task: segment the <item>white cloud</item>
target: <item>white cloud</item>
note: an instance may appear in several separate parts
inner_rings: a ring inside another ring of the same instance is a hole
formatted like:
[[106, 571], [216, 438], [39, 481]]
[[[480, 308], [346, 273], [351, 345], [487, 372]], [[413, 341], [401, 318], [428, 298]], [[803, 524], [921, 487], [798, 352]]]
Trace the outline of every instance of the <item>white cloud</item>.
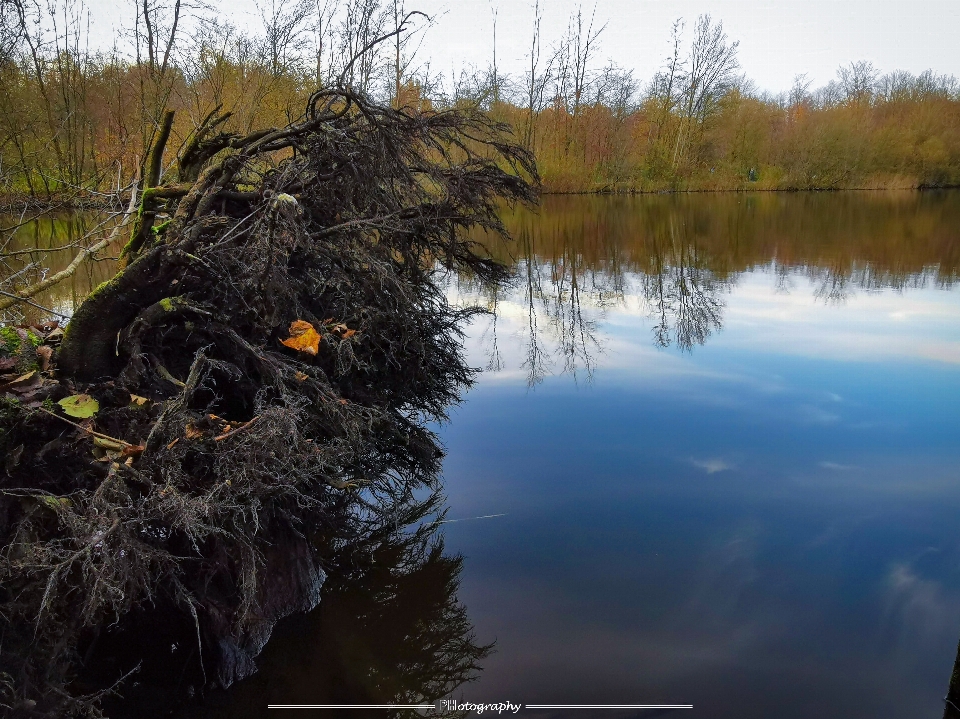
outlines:
[[693, 465], [705, 471], [708, 475], [733, 469], [733, 466], [729, 464], [722, 459], [718, 458], [711, 458], [713, 459], [700, 460], [692, 459], [690, 460]]

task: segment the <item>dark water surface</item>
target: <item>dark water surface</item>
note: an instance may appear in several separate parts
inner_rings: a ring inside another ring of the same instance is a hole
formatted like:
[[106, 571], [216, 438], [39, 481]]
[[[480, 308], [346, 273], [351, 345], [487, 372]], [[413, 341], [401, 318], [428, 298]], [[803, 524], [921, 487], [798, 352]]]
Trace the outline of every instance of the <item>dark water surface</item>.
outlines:
[[[458, 298], [497, 306], [498, 318], [475, 321], [466, 341], [473, 364], [488, 368], [441, 433], [449, 452], [445, 470], [450, 519], [503, 515], [444, 524], [447, 547], [465, 556], [460, 593], [481, 642], [497, 641], [478, 682], [458, 690], [466, 701], [560, 704], [694, 704], [693, 710], [671, 712], [683, 717], [940, 717], [960, 633], [960, 299], [955, 287], [960, 260], [960, 193], [841, 193], [612, 198], [548, 198], [539, 214], [513, 213], [507, 221], [519, 240], [511, 252], [520, 272], [514, 288], [495, 297], [452, 288]], [[635, 716], [583, 710], [556, 716]]]

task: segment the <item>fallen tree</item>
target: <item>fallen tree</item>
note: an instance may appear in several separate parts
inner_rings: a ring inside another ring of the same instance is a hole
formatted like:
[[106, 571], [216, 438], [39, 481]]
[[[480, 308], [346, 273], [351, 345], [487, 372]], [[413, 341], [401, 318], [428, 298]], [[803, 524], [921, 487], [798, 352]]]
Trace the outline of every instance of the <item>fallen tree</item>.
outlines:
[[462, 356], [459, 327], [474, 311], [450, 306], [436, 280], [439, 272], [462, 271], [492, 282], [504, 272], [467, 233], [474, 228], [505, 233], [496, 213], [500, 202], [533, 202], [537, 177], [532, 155], [513, 144], [505, 129], [471, 108], [421, 113], [379, 106], [345, 88], [314, 92], [304, 117], [290, 126], [239, 136], [220, 131], [225, 116], [210, 113], [176, 160], [176, 182], [159, 181], [166, 134], [159, 132], [118, 274], [91, 293], [62, 331], [51, 325], [7, 332], [1, 371], [0, 450], [6, 459], [0, 482], [0, 623], [0, 704], [24, 716], [97, 715], [105, 692], [123, 691], [123, 676], [89, 678], [103, 632], [149, 633], [152, 621], [176, 622], [188, 632], [204, 686], [226, 686], [256, 671], [254, 662], [279, 618], [317, 605], [331, 548], [348, 544], [402, 515], [418, 488], [436, 486], [442, 452], [425, 423], [441, 418], [473, 376]]

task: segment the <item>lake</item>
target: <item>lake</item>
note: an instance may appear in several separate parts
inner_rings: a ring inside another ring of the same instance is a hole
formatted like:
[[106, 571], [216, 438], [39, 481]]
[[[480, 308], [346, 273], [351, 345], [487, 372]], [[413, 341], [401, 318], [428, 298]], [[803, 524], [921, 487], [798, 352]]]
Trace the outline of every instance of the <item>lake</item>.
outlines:
[[[536, 717], [940, 717], [960, 632], [960, 191], [733, 194], [623, 197], [546, 197], [540, 210], [504, 212], [514, 243], [478, 236], [493, 256], [517, 269], [510, 285], [492, 293], [461, 277], [446, 288], [452, 301], [490, 309], [464, 329], [469, 361], [483, 372], [439, 432], [445, 445], [446, 522], [432, 527], [446, 548], [432, 553], [422, 545], [376, 547], [363, 562], [366, 569], [330, 587], [318, 611], [281, 623], [261, 659], [260, 674], [188, 711], [191, 716], [384, 716], [356, 710], [268, 712], [267, 703], [417, 701], [476, 663], [483, 670], [452, 697], [477, 703], [694, 705], [676, 710], [521, 710]], [[106, 264], [38, 299], [63, 313], [110, 269]], [[20, 244], [44, 246], [61, 230], [51, 225]]]
[[478, 682], [459, 690], [468, 701], [556, 704], [693, 704], [671, 714], [694, 717], [940, 717], [960, 633], [960, 297], [955, 288], [960, 261], [960, 193], [938, 193], [735, 194], [624, 198], [547, 198], [539, 214], [511, 213], [506, 222], [518, 239], [511, 258], [520, 272], [513, 288], [494, 297], [464, 287], [450, 289], [460, 300], [479, 300], [499, 313], [472, 324], [466, 342], [473, 365], [487, 369], [441, 432], [448, 450], [445, 471], [449, 508], [445, 546], [465, 556], [459, 599], [467, 606], [479, 641], [497, 641]]

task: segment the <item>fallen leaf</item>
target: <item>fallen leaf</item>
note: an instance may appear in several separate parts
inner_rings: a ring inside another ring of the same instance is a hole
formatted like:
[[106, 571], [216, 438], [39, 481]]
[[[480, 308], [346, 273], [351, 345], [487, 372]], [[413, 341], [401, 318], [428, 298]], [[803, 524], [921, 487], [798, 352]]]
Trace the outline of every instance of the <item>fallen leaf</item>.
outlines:
[[79, 394], [70, 396], [60, 400], [58, 403], [67, 415], [73, 417], [83, 419], [91, 417], [99, 411], [99, 404], [97, 400], [86, 394]]
[[41, 378], [35, 370], [19, 376], [9, 382], [0, 389], [21, 394], [31, 391], [41, 384]]
[[204, 435], [203, 431], [197, 428], [191, 423], [185, 426], [185, 437], [188, 439], [194, 439], [202, 437]]
[[317, 354], [321, 337], [311, 323], [301, 320], [295, 320], [289, 327], [290, 338], [281, 341], [283, 345], [295, 350], [315, 356]]
[[140, 445], [126, 445], [122, 451], [122, 455], [131, 459], [137, 457], [145, 451], [145, 447]]
[[104, 449], [119, 452], [124, 450], [125, 446], [123, 443], [102, 437], [96, 436], [92, 439], [95, 445]]
[[68, 498], [62, 497], [58, 497], [51, 495], [42, 495], [39, 499], [49, 508], [55, 511], [59, 511], [68, 507], [73, 503]]
[[296, 371], [295, 376], [297, 380], [302, 382], [308, 379], [309, 375], [300, 371]]
[[131, 406], [136, 408], [145, 406], [150, 400], [148, 398], [133, 394], [130, 394]]
[[348, 339], [353, 336], [357, 333], [357, 331], [353, 329], [349, 329], [345, 331], [344, 331], [342, 335], [343, 339]]
[[358, 486], [355, 482], [348, 481], [331, 478], [327, 478], [326, 481], [329, 485], [339, 489], [347, 489], [352, 488]]

